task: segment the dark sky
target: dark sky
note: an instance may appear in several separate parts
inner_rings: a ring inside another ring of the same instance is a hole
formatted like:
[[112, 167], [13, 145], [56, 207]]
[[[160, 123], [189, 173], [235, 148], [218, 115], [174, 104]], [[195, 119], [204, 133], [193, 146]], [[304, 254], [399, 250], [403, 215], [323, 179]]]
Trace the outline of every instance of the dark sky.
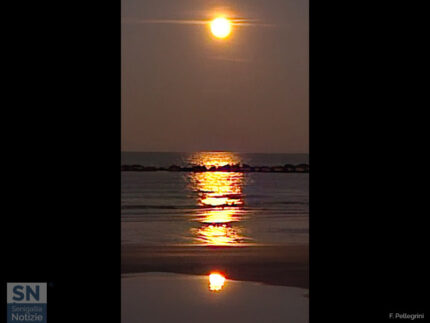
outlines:
[[[238, 0], [234, 1], [188, 0], [122, 0], [122, 151], [177, 151], [222, 150], [245, 152], [278, 152], [295, 153], [308, 152], [308, 0]], [[217, 12], [232, 18], [244, 18], [247, 24], [235, 25], [230, 36], [222, 40], [214, 38], [204, 21], [215, 17]]]

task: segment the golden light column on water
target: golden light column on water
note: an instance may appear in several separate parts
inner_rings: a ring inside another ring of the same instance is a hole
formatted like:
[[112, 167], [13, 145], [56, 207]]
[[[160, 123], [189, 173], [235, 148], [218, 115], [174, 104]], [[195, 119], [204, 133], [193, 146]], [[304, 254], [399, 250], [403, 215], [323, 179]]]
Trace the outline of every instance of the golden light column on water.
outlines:
[[[191, 229], [196, 242], [203, 245], [214, 246], [235, 246], [244, 244], [244, 240], [241, 227], [232, 225], [241, 220], [243, 213], [243, 197], [242, 190], [244, 179], [243, 173], [237, 172], [208, 171], [190, 173], [190, 184], [192, 191], [197, 192], [197, 202], [199, 206], [197, 221], [202, 223], [201, 227]], [[191, 157], [190, 162], [196, 165], [203, 165], [207, 168], [238, 164], [240, 160], [235, 154], [226, 152], [203, 152], [195, 154]]]

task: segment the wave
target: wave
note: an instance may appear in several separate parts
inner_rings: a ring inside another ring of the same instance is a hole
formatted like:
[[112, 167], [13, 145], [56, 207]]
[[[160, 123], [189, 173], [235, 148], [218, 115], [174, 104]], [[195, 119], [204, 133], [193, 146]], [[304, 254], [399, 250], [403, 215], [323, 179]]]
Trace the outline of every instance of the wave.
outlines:
[[121, 209], [126, 210], [130, 210], [149, 209], [171, 209], [176, 210], [176, 209], [180, 210], [187, 209], [195, 209], [199, 208], [195, 205], [184, 205], [180, 206], [168, 205], [123, 205], [122, 204]]

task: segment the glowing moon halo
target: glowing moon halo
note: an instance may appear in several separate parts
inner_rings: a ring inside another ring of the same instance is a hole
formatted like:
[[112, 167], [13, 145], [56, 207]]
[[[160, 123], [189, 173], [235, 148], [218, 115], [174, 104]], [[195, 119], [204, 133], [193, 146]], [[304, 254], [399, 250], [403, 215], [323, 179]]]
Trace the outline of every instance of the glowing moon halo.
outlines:
[[227, 19], [223, 17], [219, 17], [211, 21], [210, 25], [212, 34], [216, 37], [219, 38], [225, 38], [230, 34], [231, 30], [231, 22]]

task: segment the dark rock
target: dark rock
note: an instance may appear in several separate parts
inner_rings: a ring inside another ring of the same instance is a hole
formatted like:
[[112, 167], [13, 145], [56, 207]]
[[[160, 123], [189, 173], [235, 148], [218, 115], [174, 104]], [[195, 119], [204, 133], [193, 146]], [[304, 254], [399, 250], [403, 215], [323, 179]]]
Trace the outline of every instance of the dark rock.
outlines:
[[171, 171], [181, 171], [181, 167], [180, 167], [176, 165], [172, 165], [166, 170]]
[[225, 166], [221, 166], [216, 169], [219, 171], [223, 171], [227, 172], [231, 171], [231, 166], [229, 165], [223, 165]]
[[285, 164], [284, 166], [284, 170], [287, 172], [294, 172], [295, 170], [295, 166], [291, 164]]
[[192, 169], [194, 172], [203, 172], [207, 171], [207, 168], [204, 166], [193, 166]]
[[283, 172], [285, 171], [284, 167], [280, 166], [273, 166], [275, 167], [271, 167], [271, 171], [276, 172]]
[[309, 172], [309, 165], [307, 164], [298, 164], [300, 165], [296, 165], [295, 170], [297, 172]]
[[248, 165], [243, 165], [242, 169], [241, 170], [241, 171], [246, 172], [250, 172], [252, 171], [252, 167], [251, 167]]
[[141, 165], [131, 165], [130, 168], [131, 171], [143, 171], [144, 169], [145, 168]]
[[225, 165], [217, 167], [212, 165], [209, 169], [202, 165], [192, 165], [192, 167], [181, 167], [176, 165], [172, 165], [168, 168], [162, 167], [144, 166], [136, 164], [132, 165], [121, 165], [121, 171], [172, 171], [195, 172], [217, 171], [228, 172], [284, 172], [309, 173], [309, 164], [304, 163], [295, 166], [290, 164], [286, 164], [283, 166], [259, 166], [253, 167], [246, 164], [240, 165], [241, 164], [229, 165]]

